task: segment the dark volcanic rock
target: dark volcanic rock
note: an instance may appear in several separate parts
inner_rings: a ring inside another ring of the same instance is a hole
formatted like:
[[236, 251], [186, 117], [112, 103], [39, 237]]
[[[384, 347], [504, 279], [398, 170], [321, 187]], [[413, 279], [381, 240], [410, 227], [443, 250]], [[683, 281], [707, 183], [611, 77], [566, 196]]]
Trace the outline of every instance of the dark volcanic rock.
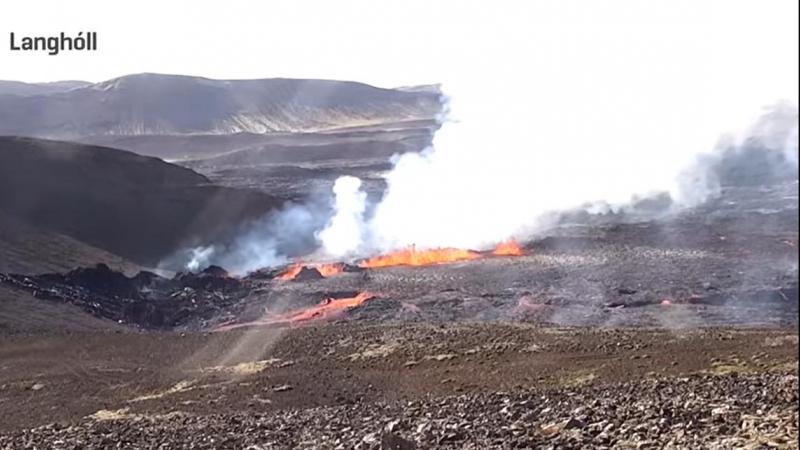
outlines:
[[301, 268], [301, 269], [293, 279], [293, 281], [300, 282], [315, 280], [318, 280], [324, 278], [317, 268], [310, 267], [305, 266]]
[[176, 275], [175, 278], [183, 287], [189, 287], [195, 289], [217, 290], [224, 291], [234, 290], [240, 284], [239, 280], [230, 276], [227, 271], [217, 266], [210, 266], [199, 273], [181, 273]]
[[272, 280], [284, 273], [285, 273], [289, 266], [282, 266], [280, 267], [273, 267], [260, 269], [253, 272], [248, 275], [249, 278], [256, 280]]
[[130, 278], [102, 264], [89, 268], [80, 268], [65, 274], [46, 274], [37, 276], [9, 275], [0, 274], [0, 283], [29, 292], [35, 297], [74, 304], [95, 316], [149, 329], [177, 328], [186, 327], [192, 328], [203, 327], [208, 320], [219, 316], [239, 300], [238, 296], [233, 298], [228, 294], [240, 286], [240, 280], [230, 277], [220, 268], [213, 268], [198, 274], [182, 274], [172, 279], [167, 279], [150, 272], [143, 271]]
[[[63, 275], [63, 282], [69, 284], [83, 288], [101, 294], [113, 296], [138, 296], [141, 286], [136, 282], [146, 281], [147, 275], [132, 279], [119, 272], [111, 270], [106, 264], [98, 264], [94, 267], [76, 269]], [[57, 275], [43, 275], [55, 280], [62, 277]]]
[[221, 267], [215, 265], [211, 265], [203, 270], [200, 275], [208, 276], [224, 278], [228, 278], [230, 275], [226, 270]]
[[348, 273], [355, 273], [367, 271], [368, 269], [352, 264], [343, 264], [343, 272]]
[[161, 279], [163, 278], [154, 273], [147, 271], [141, 271], [135, 275], [132, 279], [134, 283], [140, 286], [147, 286], [151, 285]]

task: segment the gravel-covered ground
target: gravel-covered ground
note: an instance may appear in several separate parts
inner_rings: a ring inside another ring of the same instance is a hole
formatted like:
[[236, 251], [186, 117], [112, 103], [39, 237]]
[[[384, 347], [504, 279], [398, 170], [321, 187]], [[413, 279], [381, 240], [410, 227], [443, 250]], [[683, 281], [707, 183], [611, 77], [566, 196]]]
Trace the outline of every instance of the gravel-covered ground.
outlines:
[[796, 442], [797, 361], [798, 337], [794, 330], [560, 328], [501, 323], [372, 325], [345, 323], [289, 329], [264, 329], [205, 334], [102, 332], [5, 337], [0, 353], [0, 449], [43, 448], [237, 448], [268, 449], [405, 448], [381, 444], [383, 427], [396, 420], [393, 433], [426, 448], [619, 448], [627, 441], [634, 448], [663, 448], [671, 440], [676, 448], [748, 448], [745, 443]]
[[609, 385], [592, 384], [554, 389], [453, 396], [405, 402], [359, 404], [285, 411], [269, 414], [238, 413], [202, 416], [179, 414], [160, 416], [128, 416], [125, 411], [109, 412], [88, 423], [69, 427], [49, 426], [0, 436], [0, 445], [7, 449], [37, 449], [41, 448], [90, 449], [122, 448], [139, 449], [384, 449], [440, 448], [445, 449], [509, 449], [513, 448], [572, 449], [723, 449], [798, 448], [798, 377], [796, 371], [743, 374], [711, 374], [641, 380]]
[[[713, 204], [656, 220], [625, 216], [564, 218], [559, 227], [525, 241], [525, 256], [489, 257], [447, 265], [374, 269], [299, 281], [278, 280], [276, 267], [239, 279], [220, 276], [159, 279], [145, 273], [134, 281], [119, 274], [84, 271], [39, 277], [4, 276], [3, 290], [14, 293], [14, 305], [0, 313], [0, 450], [23, 449], [502, 449], [525, 448], [560, 449], [725, 449], [798, 448], [798, 248], [797, 181], [776, 186], [733, 189]], [[303, 322], [264, 320], [318, 307], [323, 299], [352, 297], [362, 291], [374, 295], [366, 302]], [[35, 321], [23, 313], [26, 301], [37, 312]], [[97, 317], [77, 328], [82, 312]]]

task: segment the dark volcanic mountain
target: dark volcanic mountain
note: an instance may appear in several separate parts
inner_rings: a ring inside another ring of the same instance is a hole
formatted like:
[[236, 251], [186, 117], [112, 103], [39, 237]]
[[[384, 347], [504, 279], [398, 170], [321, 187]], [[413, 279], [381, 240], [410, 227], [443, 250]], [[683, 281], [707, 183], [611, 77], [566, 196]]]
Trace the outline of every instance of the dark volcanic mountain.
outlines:
[[237, 80], [214, 80], [196, 77], [152, 74], [126, 76], [68, 91], [25, 96], [0, 96], [0, 134], [75, 140], [85, 140], [94, 136], [175, 135], [296, 132], [318, 131], [380, 124], [434, 119], [439, 110], [439, 93], [429, 89], [418, 91], [382, 89], [355, 82], [283, 79]]
[[[55, 236], [65, 236], [73, 239], [68, 243], [61, 242], [65, 248], [75, 248], [76, 240], [142, 265], [154, 265], [181, 245], [193, 239], [219, 238], [248, 219], [258, 217], [282, 203], [282, 199], [256, 192], [214, 186], [203, 176], [191, 170], [170, 164], [158, 159], [114, 149], [63, 142], [23, 138], [0, 137], [0, 216], [8, 226], [0, 230], [29, 230], [28, 235], [50, 244], [40, 246], [20, 241], [21, 233], [11, 232], [0, 241], [0, 256], [9, 260], [0, 262], [0, 266], [24, 267], [25, 271], [34, 272], [38, 263], [50, 269], [54, 265], [48, 262]], [[110, 257], [102, 257], [95, 262], [108, 261]], [[92, 258], [79, 258], [81, 264]], [[87, 248], [82, 249], [82, 253], [93, 253]]]

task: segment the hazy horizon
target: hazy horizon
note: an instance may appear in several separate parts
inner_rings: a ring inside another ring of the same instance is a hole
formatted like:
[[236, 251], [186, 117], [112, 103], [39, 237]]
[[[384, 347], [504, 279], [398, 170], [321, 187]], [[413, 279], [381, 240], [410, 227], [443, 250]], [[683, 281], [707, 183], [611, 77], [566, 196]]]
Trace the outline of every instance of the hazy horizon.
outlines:
[[[62, 2], [28, 2], [12, 0], [3, 5], [6, 13], [0, 19], [0, 68], [0, 79], [33, 83], [73, 80], [97, 82], [137, 73], [177, 74], [215, 79], [253, 79], [274, 78], [319, 79], [355, 81], [386, 88], [442, 82], [456, 55], [465, 52], [449, 50], [460, 45], [469, 47], [469, 33], [487, 17], [488, 8], [444, 2], [433, 5], [418, 1], [381, 5], [359, 0], [346, 0], [334, 3], [306, 1], [279, 1], [266, 3], [243, 0], [228, 1], [223, 8], [217, 2], [194, 1], [188, 9], [184, 3], [165, 3], [152, 0], [115, 4], [115, 8], [108, 8], [106, 1], [88, 0], [79, 6]], [[10, 31], [19, 36], [52, 36], [60, 33], [75, 34], [81, 31], [98, 33], [97, 52], [63, 52], [55, 56], [34, 52], [11, 52], [8, 46]], [[495, 21], [525, 10], [526, 5], [510, 3], [504, 12], [494, 9]]]
[[[88, 0], [80, 3], [7, 0], [0, 21], [0, 79], [32, 83], [71, 80], [97, 82], [137, 73], [177, 74], [217, 79], [299, 78], [355, 81], [385, 88], [447, 82], [464, 78], [495, 78], [500, 67], [529, 72], [537, 54], [551, 54], [558, 65], [544, 71], [582, 71], [619, 51], [608, 44], [630, 47], [629, 58], [647, 60], [664, 48], [672, 54], [662, 55], [680, 66], [673, 68], [687, 76], [705, 76], [693, 70], [700, 57], [737, 64], [730, 69], [751, 73], [782, 58], [789, 73], [775, 73], [773, 83], [796, 85], [798, 49], [798, 3], [784, 0], [723, 2], [650, 2], [644, 5], [624, 0], [593, 4], [504, 1], [498, 4], [408, 1], [400, 3], [378, 3], [361, 0], [318, 2], [307, 0], [261, 2], [234, 0], [221, 7], [217, 2], [167, 3], [149, 0], [116, 3], [113, 9], [101, 0]], [[98, 33], [98, 50], [92, 52], [66, 51], [52, 57], [44, 52], [9, 51], [9, 33], [24, 36], [74, 35], [81, 31]], [[595, 60], [570, 60], [578, 45], [590, 45], [600, 52]], [[602, 23], [625, 23], [625, 30], [613, 30]], [[635, 61], [614, 60], [607, 63], [627, 65]], [[670, 36], [676, 37], [670, 46], [661, 41]], [[637, 25], [647, 23], [651, 29]]]
[[23, 83], [32, 85], [41, 84], [72, 83], [79, 83], [96, 84], [120, 78], [131, 76], [148, 75], [169, 76], [205, 79], [215, 81], [245, 81], [264, 80], [279, 79], [302, 80], [335, 81], [333, 82], [350, 82], [364, 84], [385, 89], [393, 89], [407, 87], [433, 85], [438, 85], [442, 83], [436, 80], [426, 83], [422, 83], [410, 85], [409, 84], [394, 86], [379, 86], [359, 80], [351, 79], [315, 78], [305, 78], [274, 76], [239, 78], [217, 78], [194, 74], [172, 73], [144, 72], [135, 72], [98, 80], [76, 79], [62, 79], [47, 81], [29, 81], [0, 78], [0, 82], [8, 82]]

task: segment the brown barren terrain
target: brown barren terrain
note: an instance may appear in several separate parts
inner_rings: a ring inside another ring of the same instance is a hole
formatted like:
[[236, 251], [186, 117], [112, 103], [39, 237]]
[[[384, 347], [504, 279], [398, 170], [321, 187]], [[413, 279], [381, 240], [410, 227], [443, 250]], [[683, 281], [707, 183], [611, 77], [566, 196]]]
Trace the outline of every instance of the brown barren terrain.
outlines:
[[[50, 439], [84, 435], [84, 428], [69, 428], [70, 424], [85, 423], [93, 430], [80, 439], [94, 448], [102, 448], [102, 435], [112, 439], [145, 433], [148, 427], [175, 427], [187, 440], [177, 442], [165, 435], [129, 447], [148, 448], [158, 442], [172, 442], [182, 448], [237, 448], [245, 442], [263, 442], [270, 433], [245, 431], [246, 418], [263, 417], [292, 421], [291, 417], [309, 411], [332, 416], [330, 434], [343, 433], [343, 441], [355, 444], [393, 420], [404, 420], [409, 431], [430, 420], [419, 412], [488, 395], [529, 399], [525, 410], [539, 411], [526, 419], [502, 416], [494, 421], [499, 441], [517, 442], [514, 433], [498, 431], [514, 425], [523, 427], [526, 438], [545, 444], [552, 441], [533, 432], [572, 410], [550, 414], [542, 412], [555, 397], [593, 390], [624, 394], [629, 384], [661, 382], [662, 388], [680, 389], [685, 375], [723, 384], [730, 376], [793, 377], [796, 400], [798, 335], [792, 331], [770, 331], [553, 328], [526, 324], [470, 324], [424, 325], [332, 325], [289, 330], [264, 330], [197, 335], [105, 333], [55, 335], [31, 341], [20, 337], [7, 340], [0, 351], [0, 395], [5, 437], [0, 442], [11, 448], [26, 448], [26, 438], [46, 445]], [[449, 417], [450, 426], [432, 424], [434, 435], [446, 436], [452, 429], [460, 434], [441, 447], [460, 448], [462, 444], [482, 442], [469, 426], [471, 421]], [[307, 431], [299, 427], [284, 434], [279, 446], [265, 448], [293, 448]], [[588, 402], [574, 404], [611, 423], [619, 418], [612, 412], [603, 412]], [[61, 424], [35, 439], [18, 430], [54, 423]], [[196, 422], [229, 430], [198, 429], [189, 434], [184, 424]], [[486, 409], [489, 415], [500, 413], [504, 406], [478, 403], [473, 407]], [[764, 403], [763, 409], [791, 408], [787, 405]], [[302, 448], [334, 448], [318, 441]], [[712, 409], [723, 405], [708, 404], [702, 413], [710, 417]], [[352, 422], [365, 415], [374, 418], [367, 423]], [[763, 386], [768, 390], [780, 388], [772, 383]], [[744, 414], [734, 407], [730, 414]], [[359, 411], [354, 418], [346, 411]]]
[[[66, 116], [53, 115], [61, 131], [17, 117], [9, 126], [39, 134], [70, 135], [180, 161], [187, 167], [107, 148], [23, 138], [0, 138], [0, 403], [0, 449], [497, 449], [798, 449], [798, 247], [797, 174], [780, 161], [741, 152], [723, 157], [715, 172], [722, 182], [721, 195], [696, 208], [674, 212], [656, 202], [623, 212], [593, 215], [580, 211], [562, 213], [535, 234], [488, 249], [437, 249], [437, 262], [411, 249], [344, 261], [315, 261], [303, 257], [236, 278], [215, 265], [196, 273], [136, 271], [156, 265], [178, 248], [225, 241], [250, 219], [259, 218], [289, 199], [302, 201], [328, 190], [338, 175], [362, 177], [371, 196], [381, 196], [391, 153], [421, 150], [431, 138], [435, 90], [374, 90], [366, 86], [312, 82], [302, 85], [313, 90], [344, 89], [352, 95], [317, 99], [291, 95], [299, 85], [285, 81], [237, 84], [237, 89], [286, 102], [244, 118], [239, 112], [249, 106], [227, 101], [232, 89], [212, 80], [146, 76], [119, 79], [75, 90], [16, 98], [6, 105], [29, 105], [34, 113], [58, 96], [73, 103], [103, 97], [119, 100], [122, 129], [108, 128], [103, 108], [87, 109], [83, 125]], [[168, 98], [152, 103], [169, 128], [127, 116], [125, 104], [149, 86], [187, 89], [209, 106], [183, 122]], [[298, 106], [318, 108], [310, 117], [294, 116]]]

